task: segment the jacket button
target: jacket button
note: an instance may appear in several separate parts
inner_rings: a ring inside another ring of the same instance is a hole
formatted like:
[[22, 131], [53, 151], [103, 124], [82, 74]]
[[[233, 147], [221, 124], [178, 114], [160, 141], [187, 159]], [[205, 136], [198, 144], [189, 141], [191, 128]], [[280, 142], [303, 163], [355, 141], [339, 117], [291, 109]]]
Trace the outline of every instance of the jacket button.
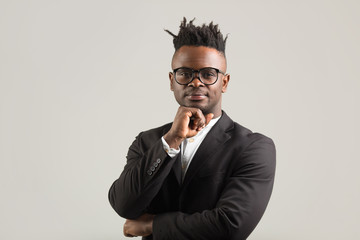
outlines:
[[155, 171], [155, 167], [153, 166], [151, 166], [150, 169], [151, 171]]
[[153, 165], [155, 168], [158, 167], [158, 163], [156, 161]]
[[148, 169], [147, 174], [151, 176], [153, 173], [150, 169], [149, 171]]
[[161, 163], [161, 159], [159, 157], [156, 161], [158, 164]]

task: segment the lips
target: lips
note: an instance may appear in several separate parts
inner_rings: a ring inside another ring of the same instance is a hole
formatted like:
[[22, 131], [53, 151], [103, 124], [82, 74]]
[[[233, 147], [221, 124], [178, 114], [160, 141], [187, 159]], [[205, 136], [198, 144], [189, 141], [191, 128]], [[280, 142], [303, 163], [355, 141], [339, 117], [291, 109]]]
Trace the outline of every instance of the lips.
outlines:
[[186, 98], [188, 98], [190, 100], [195, 101], [199, 101], [204, 99], [208, 96], [205, 93], [201, 92], [191, 92], [193, 93], [186, 94]]

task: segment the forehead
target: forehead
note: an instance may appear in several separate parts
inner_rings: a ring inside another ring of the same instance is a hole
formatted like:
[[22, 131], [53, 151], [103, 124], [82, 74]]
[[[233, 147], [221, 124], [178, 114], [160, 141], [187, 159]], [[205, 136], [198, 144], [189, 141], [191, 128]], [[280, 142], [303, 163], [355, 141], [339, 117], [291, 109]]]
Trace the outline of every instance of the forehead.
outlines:
[[201, 46], [183, 46], [175, 52], [172, 61], [172, 68], [175, 69], [181, 67], [186, 67], [196, 69], [207, 67], [212, 67], [217, 68], [223, 71], [226, 71], [226, 60], [223, 54], [217, 50], [212, 48]]

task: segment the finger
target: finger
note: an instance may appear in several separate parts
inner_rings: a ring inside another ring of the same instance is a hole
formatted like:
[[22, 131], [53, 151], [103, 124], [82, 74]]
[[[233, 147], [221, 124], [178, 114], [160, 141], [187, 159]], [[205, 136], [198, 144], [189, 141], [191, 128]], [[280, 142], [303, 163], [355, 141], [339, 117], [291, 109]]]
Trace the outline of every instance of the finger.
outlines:
[[204, 122], [203, 120], [199, 118], [195, 118], [193, 121], [192, 128], [192, 130], [199, 130], [199, 128], [203, 127], [204, 123]]
[[206, 121], [205, 117], [200, 109], [196, 109], [196, 111], [194, 113], [193, 117], [195, 117], [194, 120], [194, 126], [197, 130], [201, 130], [205, 125], [205, 121]]
[[212, 113], [210, 113], [206, 115], [205, 118], [205, 122], [203, 126], [198, 129], [198, 131], [202, 130], [205, 126], [207, 126], [214, 116], [214, 114]]
[[125, 221], [125, 224], [123, 226], [123, 232], [124, 236], [127, 236], [126, 223]]
[[133, 235], [128, 232], [129, 228], [129, 220], [126, 220], [126, 221], [123, 227], [123, 232], [124, 236], [129, 237], [133, 237]]
[[197, 119], [194, 117], [190, 117], [190, 119], [189, 126], [191, 130], [195, 130], [197, 126], [196, 123], [197, 125]]
[[129, 237], [137, 237], [135, 235], [131, 234], [126, 230], [124, 228], [124, 236]]
[[205, 121], [202, 119], [195, 119], [194, 122], [193, 126], [193, 130], [199, 131], [203, 129], [205, 126]]

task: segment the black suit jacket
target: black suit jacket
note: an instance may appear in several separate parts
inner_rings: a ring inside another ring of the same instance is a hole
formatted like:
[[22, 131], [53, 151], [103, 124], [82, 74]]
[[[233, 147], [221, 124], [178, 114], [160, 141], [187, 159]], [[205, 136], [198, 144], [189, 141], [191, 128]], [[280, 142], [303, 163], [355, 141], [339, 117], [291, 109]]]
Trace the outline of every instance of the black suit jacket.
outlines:
[[209, 240], [232, 239], [237, 240], [246, 239], [256, 226], [264, 212], [272, 191], [275, 169], [275, 148], [272, 140], [265, 136], [251, 131], [234, 122], [223, 112], [222, 116], [209, 132], [198, 149], [188, 169], [183, 182], [181, 180], [180, 154], [171, 159], [164, 150], [161, 137], [171, 128], [171, 124], [140, 133], [130, 147], [127, 158], [127, 163], [119, 178], [112, 185], [109, 192], [109, 199], [112, 206], [119, 215], [128, 219], [134, 219], [145, 213], [151, 213], [156, 215], [153, 224], [153, 235], [143, 239], [161, 240], [166, 239], [172, 240], [179, 239]]

